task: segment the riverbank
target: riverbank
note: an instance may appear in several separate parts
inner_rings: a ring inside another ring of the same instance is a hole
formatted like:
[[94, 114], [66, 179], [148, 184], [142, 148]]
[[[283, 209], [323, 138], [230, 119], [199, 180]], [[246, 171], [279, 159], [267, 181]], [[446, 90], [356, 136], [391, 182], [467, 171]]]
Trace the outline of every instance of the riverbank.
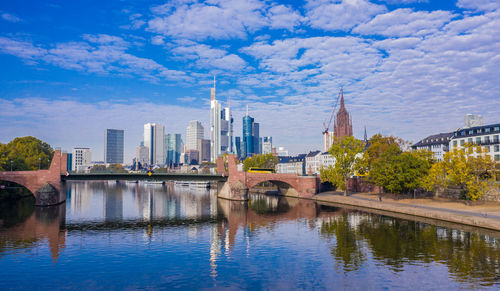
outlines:
[[358, 193], [352, 194], [346, 197], [341, 192], [325, 192], [314, 196], [313, 199], [319, 202], [335, 203], [391, 212], [428, 218], [495, 230], [500, 232], [500, 203], [490, 202], [485, 202], [469, 205], [462, 201], [455, 201], [447, 199], [424, 198], [414, 199], [397, 199], [384, 197], [382, 202], [378, 201], [378, 195], [374, 193]]

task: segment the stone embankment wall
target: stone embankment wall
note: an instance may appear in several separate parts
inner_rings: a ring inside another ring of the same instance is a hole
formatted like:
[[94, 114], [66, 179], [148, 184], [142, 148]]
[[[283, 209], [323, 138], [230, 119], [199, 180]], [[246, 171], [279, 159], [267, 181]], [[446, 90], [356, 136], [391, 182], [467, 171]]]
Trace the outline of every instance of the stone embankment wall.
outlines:
[[[460, 188], [452, 187], [448, 187], [450, 188], [442, 189], [438, 189], [436, 192], [436, 196], [443, 198], [456, 199], [463, 199], [462, 195], [461, 190]], [[487, 201], [500, 202], [500, 187], [495, 187], [483, 195], [480, 199], [482, 201]]]

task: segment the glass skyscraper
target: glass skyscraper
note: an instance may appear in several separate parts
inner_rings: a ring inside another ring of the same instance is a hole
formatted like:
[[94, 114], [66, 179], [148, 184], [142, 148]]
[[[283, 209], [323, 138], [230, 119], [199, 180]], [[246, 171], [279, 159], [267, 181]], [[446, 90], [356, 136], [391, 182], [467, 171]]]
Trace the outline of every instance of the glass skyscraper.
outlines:
[[245, 152], [242, 151], [242, 158], [260, 153], [259, 148], [259, 123], [255, 123], [253, 118], [248, 115], [243, 117], [243, 143], [245, 146]]
[[124, 159], [124, 130], [112, 129], [106, 129], [105, 134], [105, 152], [104, 150], [105, 158], [105, 163], [110, 164], [122, 164]]
[[182, 137], [181, 139], [181, 134], [167, 134], [166, 137], [165, 143], [167, 156], [166, 160], [166, 164], [169, 165], [176, 165], [180, 163], [180, 158], [183, 146]]

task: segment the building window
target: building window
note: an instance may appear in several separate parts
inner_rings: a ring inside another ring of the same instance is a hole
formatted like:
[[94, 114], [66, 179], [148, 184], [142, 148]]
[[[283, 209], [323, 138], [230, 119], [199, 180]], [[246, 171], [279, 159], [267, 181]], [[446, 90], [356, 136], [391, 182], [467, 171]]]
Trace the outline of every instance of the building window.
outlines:
[[460, 145], [463, 146], [465, 145], [465, 140], [463, 139], [461, 140], [460, 141]]
[[485, 133], [489, 133], [490, 132], [490, 128], [485, 128]]
[[471, 144], [473, 143], [473, 139], [472, 138], [468, 138], [468, 141], [467, 142]]
[[486, 153], [489, 153], [490, 151], [490, 147], [488, 146], [483, 147], [485, 148]]
[[482, 133], [482, 129], [477, 129], [477, 133]]
[[499, 141], [499, 137], [500, 136], [497, 135], [493, 136], [493, 141], [496, 143], [500, 142]]
[[496, 126], [495, 128], [494, 126], [494, 131], [500, 131], [500, 127]]
[[476, 144], [481, 144], [481, 137], [476, 137]]
[[500, 161], [500, 155], [498, 154], [494, 156], [496, 157], [495, 158], [494, 157], [495, 161]]
[[456, 147], [457, 146], [457, 142], [455, 139], [453, 142], [453, 146]]
[[499, 145], [495, 145], [494, 147], [494, 151], [497, 152], [499, 152], [500, 150], [500, 146]]
[[484, 142], [486, 143], [490, 143], [490, 137], [489, 136], [485, 136]]

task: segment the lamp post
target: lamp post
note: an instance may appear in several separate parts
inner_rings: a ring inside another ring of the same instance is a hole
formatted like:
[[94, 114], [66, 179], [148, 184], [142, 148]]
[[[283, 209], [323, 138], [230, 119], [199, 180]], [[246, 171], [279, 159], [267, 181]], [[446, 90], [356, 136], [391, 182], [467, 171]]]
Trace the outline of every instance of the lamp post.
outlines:
[[39, 166], [38, 170], [42, 169], [41, 168], [41, 159], [43, 158], [39, 157]]

